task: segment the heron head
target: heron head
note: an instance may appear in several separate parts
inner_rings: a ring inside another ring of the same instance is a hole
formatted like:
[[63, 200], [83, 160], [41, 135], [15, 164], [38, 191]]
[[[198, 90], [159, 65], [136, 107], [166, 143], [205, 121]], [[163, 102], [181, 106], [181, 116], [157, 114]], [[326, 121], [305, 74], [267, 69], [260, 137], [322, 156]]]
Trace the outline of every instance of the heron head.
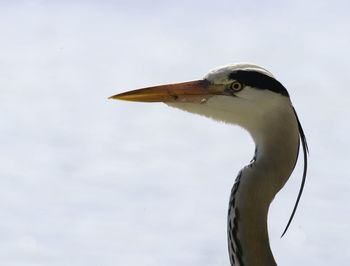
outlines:
[[148, 87], [119, 94], [109, 97], [113, 99], [144, 102], [163, 102], [170, 106], [228, 123], [237, 124], [245, 128], [252, 133], [254, 131], [261, 130], [261, 126], [268, 126], [267, 120], [273, 121], [277, 115], [286, 110], [291, 113], [292, 107], [290, 101], [288, 92], [280, 82], [276, 80], [270, 72], [263, 68], [253, 64], [239, 63], [213, 69], [202, 79], [193, 81]]

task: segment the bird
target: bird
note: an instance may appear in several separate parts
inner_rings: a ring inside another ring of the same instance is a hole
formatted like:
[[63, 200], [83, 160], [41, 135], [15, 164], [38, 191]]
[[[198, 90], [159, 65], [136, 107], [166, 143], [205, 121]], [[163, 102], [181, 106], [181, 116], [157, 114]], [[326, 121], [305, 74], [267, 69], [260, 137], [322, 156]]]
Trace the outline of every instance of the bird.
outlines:
[[197, 80], [148, 87], [117, 94], [108, 98], [119, 100], [142, 102], [162, 102], [172, 107], [229, 124], [237, 125], [248, 131], [255, 143], [255, 150], [253, 159], [240, 170], [231, 190], [228, 209], [227, 224], [228, 253], [231, 266], [264, 266], [277, 265], [270, 247], [267, 220], [269, 207], [275, 196], [283, 187], [293, 172], [298, 159], [300, 144], [303, 149], [304, 166], [302, 180], [296, 201], [286, 227], [281, 237], [285, 234], [293, 218], [301, 197], [305, 183], [307, 171], [307, 160], [309, 151], [304, 131], [286, 88], [269, 71], [262, 67], [251, 63], [237, 63], [215, 68], [202, 78]]

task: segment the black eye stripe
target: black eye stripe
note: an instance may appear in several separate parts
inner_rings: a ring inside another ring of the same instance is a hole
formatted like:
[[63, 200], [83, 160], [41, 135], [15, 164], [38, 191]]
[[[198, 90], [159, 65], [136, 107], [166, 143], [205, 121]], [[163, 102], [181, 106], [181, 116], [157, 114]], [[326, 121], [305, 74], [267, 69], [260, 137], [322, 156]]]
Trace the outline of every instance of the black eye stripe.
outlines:
[[248, 86], [254, 87], [258, 89], [267, 89], [272, 91], [283, 95], [289, 97], [289, 94], [285, 87], [278, 81], [275, 79], [269, 76], [262, 73], [256, 71], [242, 70], [236, 70], [238, 71], [233, 71], [229, 76], [230, 79], [239, 81], [241, 83]]

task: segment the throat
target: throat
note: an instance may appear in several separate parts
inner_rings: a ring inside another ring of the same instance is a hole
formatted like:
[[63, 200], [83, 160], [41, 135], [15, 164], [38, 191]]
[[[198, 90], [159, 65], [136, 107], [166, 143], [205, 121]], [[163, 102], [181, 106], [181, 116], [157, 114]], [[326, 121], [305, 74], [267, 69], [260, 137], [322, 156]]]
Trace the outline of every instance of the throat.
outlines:
[[254, 158], [250, 164], [241, 170], [235, 182], [231, 191], [228, 215], [228, 246], [231, 265], [247, 265], [251, 266], [258, 265], [276, 265], [269, 243], [267, 218], [270, 204], [275, 196], [286, 183], [294, 168], [298, 153], [299, 141], [298, 129], [294, 123], [288, 125], [289, 130], [284, 130], [284, 127], [271, 130], [267, 127], [263, 138], [254, 138], [256, 143], [256, 150]]

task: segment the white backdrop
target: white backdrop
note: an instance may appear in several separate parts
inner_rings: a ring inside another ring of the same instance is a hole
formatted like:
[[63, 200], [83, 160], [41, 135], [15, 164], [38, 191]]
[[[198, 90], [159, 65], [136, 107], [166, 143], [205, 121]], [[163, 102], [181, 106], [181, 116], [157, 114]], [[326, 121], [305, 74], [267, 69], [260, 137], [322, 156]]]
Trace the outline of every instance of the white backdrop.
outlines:
[[280, 239], [296, 198], [302, 172], [301, 162], [287, 185], [272, 204], [269, 219], [270, 236], [273, 252], [279, 265], [347, 265], [350, 259], [349, 246], [349, 149], [348, 136], [350, 111], [349, 106], [350, 5], [348, 1], [205, 1], [40, 1], [0, 1], [0, 265], [143, 265], [148, 266], [229, 265], [226, 242], [226, 217], [229, 193], [237, 173], [253, 156], [254, 144], [247, 133], [240, 128], [213, 122], [208, 119], [175, 110], [161, 104], [147, 104], [110, 101], [107, 96], [144, 86], [202, 78], [213, 67], [240, 61], [255, 62], [270, 70], [288, 89], [304, 127], [310, 147], [309, 173], [304, 194], [295, 218], [286, 236]]

